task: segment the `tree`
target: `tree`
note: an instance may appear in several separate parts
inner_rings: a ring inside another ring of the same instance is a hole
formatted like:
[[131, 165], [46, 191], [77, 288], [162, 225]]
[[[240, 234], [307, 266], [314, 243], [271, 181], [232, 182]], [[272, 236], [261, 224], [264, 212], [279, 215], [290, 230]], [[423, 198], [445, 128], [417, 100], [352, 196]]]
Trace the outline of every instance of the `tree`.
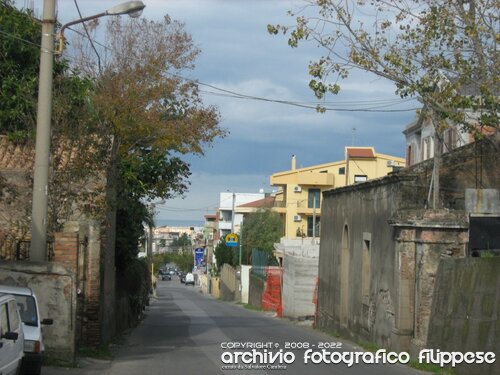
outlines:
[[[73, 73], [66, 59], [57, 59], [54, 65], [52, 125], [51, 172], [49, 190], [48, 231], [60, 230], [64, 219], [74, 212], [76, 201], [85, 201], [85, 206], [80, 205], [81, 211], [95, 211], [100, 204], [95, 186], [88, 183], [102, 170], [95, 166], [108, 159], [104, 148], [95, 148], [95, 123], [89, 103], [89, 96], [93, 88], [93, 81]], [[18, 10], [10, 0], [3, 0], [0, 4], [0, 22], [1, 26], [0, 41], [0, 134], [5, 135], [14, 143], [33, 145], [36, 125], [37, 95], [40, 57], [41, 21], [35, 19], [31, 10]], [[12, 219], [22, 223], [27, 227], [31, 210], [30, 201], [25, 199], [16, 203], [17, 213], [22, 213], [22, 219], [13, 215]], [[78, 157], [70, 157], [75, 149], [78, 149]], [[27, 179], [27, 185], [32, 183], [31, 179]]]
[[222, 137], [227, 133], [219, 125], [219, 113], [215, 107], [203, 105], [196, 81], [181, 79], [181, 74], [194, 68], [194, 62], [200, 51], [194, 47], [191, 36], [184, 31], [184, 25], [165, 16], [161, 21], [152, 21], [145, 19], [112, 18], [107, 24], [107, 49], [98, 51], [99, 63], [95, 61], [94, 51], [87, 49], [83, 39], [75, 42], [81, 57], [78, 63], [78, 69], [96, 82], [91, 102], [104, 133], [112, 139], [114, 153], [109, 175], [114, 186], [118, 189], [115, 200], [118, 210], [117, 227], [140, 227], [141, 218], [128, 210], [156, 199], [165, 200], [184, 193], [188, 189], [189, 166], [179, 156], [189, 153], [203, 155], [204, 148], [210, 146], [216, 137]]
[[[318, 98], [322, 98], [328, 93], [337, 94], [340, 90], [340, 80], [348, 78], [352, 69], [359, 69], [389, 80], [395, 84], [395, 90], [401, 97], [418, 96], [423, 103], [425, 111], [421, 116], [429, 116], [433, 121], [437, 136], [435, 160], [435, 173], [439, 166], [440, 145], [444, 129], [452, 122], [460, 125], [480, 136], [478, 128], [491, 127], [498, 129], [499, 102], [498, 98], [500, 55], [497, 49], [500, 5], [497, 0], [356, 0], [304, 0], [305, 5], [297, 12], [289, 12], [293, 16], [297, 16], [295, 26], [269, 25], [267, 30], [274, 35], [279, 32], [290, 33], [289, 46], [296, 47], [303, 41], [313, 41], [326, 51], [325, 55], [309, 65], [309, 72], [312, 77], [309, 86]], [[467, 110], [471, 110], [478, 115], [472, 119]], [[435, 204], [439, 190], [435, 182]]]
[[228, 247], [225, 242], [226, 241], [221, 240], [216, 246], [214, 250], [214, 254], [216, 259], [217, 268], [219, 271], [224, 264], [228, 264], [232, 266], [238, 264], [234, 262], [234, 254], [237, 248], [233, 247]]
[[171, 246], [174, 250], [175, 251], [179, 252], [179, 251], [183, 252], [187, 250], [190, 250], [192, 245], [191, 240], [187, 234], [183, 233], [181, 236], [173, 240]]
[[279, 214], [269, 209], [263, 209], [246, 216], [243, 222], [241, 231], [242, 261], [249, 265], [250, 260], [251, 250], [256, 249], [267, 252], [271, 254], [274, 249], [274, 244], [280, 241], [280, 239], [283, 234], [283, 226], [281, 218]]
[[3, 134], [10, 133], [25, 132], [34, 128], [36, 116], [36, 96], [38, 83], [37, 82], [40, 51], [41, 27], [33, 20], [31, 12], [22, 12], [13, 7], [12, 1], [7, 0], [0, 3], [0, 23], [5, 34], [0, 34], [0, 80], [1, 84], [0, 97], [0, 129]]

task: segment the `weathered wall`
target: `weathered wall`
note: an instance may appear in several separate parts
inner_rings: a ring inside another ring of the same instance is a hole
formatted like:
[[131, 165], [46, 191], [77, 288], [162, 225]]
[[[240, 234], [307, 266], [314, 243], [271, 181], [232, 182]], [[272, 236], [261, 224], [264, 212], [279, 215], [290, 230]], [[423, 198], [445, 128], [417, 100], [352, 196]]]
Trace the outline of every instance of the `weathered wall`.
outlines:
[[241, 268], [241, 277], [240, 281], [241, 285], [241, 302], [244, 304], [248, 304], [249, 297], [250, 275], [251, 266], [247, 265], [242, 265]]
[[283, 288], [282, 305], [283, 303], [283, 316], [287, 317], [296, 318], [315, 315], [315, 306], [313, 303], [313, 296], [316, 285], [316, 280], [318, 276], [319, 245], [310, 244], [302, 244], [298, 247], [290, 246], [285, 246], [284, 253]]
[[220, 278], [218, 277], [212, 277], [210, 281], [211, 291], [211, 295], [216, 298], [220, 298]]
[[265, 285], [265, 281], [261, 278], [254, 275], [251, 271], [250, 274], [249, 297], [248, 304], [260, 309], [262, 308], [262, 298], [264, 291]]
[[42, 327], [47, 355], [51, 357], [70, 362], [74, 362], [75, 352], [75, 341], [76, 277], [74, 271], [60, 264], [45, 262], [26, 262], [0, 261], [0, 283], [9, 285], [30, 287], [36, 294], [42, 319], [47, 318], [53, 318], [54, 324]]
[[495, 352], [497, 358], [494, 364], [468, 365], [464, 364], [457, 367], [456, 373], [466, 375], [487, 375], [500, 374], [500, 258], [477, 258], [449, 259], [441, 260], [436, 278], [427, 344], [428, 348], [438, 348], [443, 351], [458, 351], [463, 352], [490, 351]]
[[[402, 202], [412, 203], [413, 190], [412, 179], [401, 180], [396, 175], [384, 179], [346, 188], [333, 190], [323, 194], [321, 241], [320, 245], [318, 299], [318, 327], [325, 330], [337, 332], [377, 343], [381, 346], [390, 347], [395, 311], [398, 301], [398, 296], [394, 286], [395, 262], [395, 245], [393, 239], [393, 228], [387, 223]], [[363, 275], [363, 249], [365, 242], [369, 242], [369, 263], [372, 275]], [[366, 295], [362, 293], [362, 283], [364, 277], [369, 277]]]
[[239, 283], [236, 276], [236, 270], [231, 266], [227, 264], [224, 264], [221, 271], [220, 282], [220, 299], [227, 301], [233, 301], [236, 299], [236, 295], [239, 288]]
[[[441, 171], [441, 201], [450, 211], [450, 217], [440, 217], [444, 212], [425, 211], [438, 216], [427, 217], [424, 209], [427, 198], [432, 170], [432, 160], [417, 165], [390, 176], [361, 184], [333, 190], [323, 193], [321, 242], [320, 247], [318, 299], [318, 326], [323, 329], [336, 331], [357, 338], [374, 342], [381, 346], [398, 350], [408, 349], [410, 338], [415, 336], [412, 344], [417, 347], [425, 344], [427, 334], [437, 266], [440, 258], [465, 256], [467, 224], [465, 220], [465, 189], [480, 186], [487, 188], [500, 186], [499, 139], [489, 139], [453, 151], [444, 156]], [[412, 218], [412, 210], [421, 211]]]

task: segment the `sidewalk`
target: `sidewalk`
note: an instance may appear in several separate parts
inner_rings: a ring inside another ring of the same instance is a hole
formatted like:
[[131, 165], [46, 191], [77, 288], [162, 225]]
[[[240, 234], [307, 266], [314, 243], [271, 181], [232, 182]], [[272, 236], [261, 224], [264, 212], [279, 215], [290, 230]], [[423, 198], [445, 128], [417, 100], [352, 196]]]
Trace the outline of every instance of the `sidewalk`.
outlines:
[[77, 367], [66, 367], [44, 366], [42, 368], [42, 374], [47, 375], [82, 375], [105, 374], [110, 367], [112, 360], [101, 360], [89, 358], [77, 358]]

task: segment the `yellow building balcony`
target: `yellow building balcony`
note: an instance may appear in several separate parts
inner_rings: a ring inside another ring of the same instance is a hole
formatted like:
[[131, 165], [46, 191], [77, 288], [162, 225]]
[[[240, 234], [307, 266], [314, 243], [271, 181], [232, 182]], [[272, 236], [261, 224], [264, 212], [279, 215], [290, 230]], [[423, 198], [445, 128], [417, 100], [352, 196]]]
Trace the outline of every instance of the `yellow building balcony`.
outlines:
[[334, 186], [334, 174], [330, 173], [308, 172], [303, 173], [299, 173], [297, 176], [297, 181], [298, 185], [306, 185], [327, 186]]
[[275, 201], [273, 205], [273, 209], [275, 212], [282, 213], [286, 213], [287, 209], [287, 202], [285, 201]]
[[319, 202], [317, 203], [319, 207], [314, 208], [310, 207], [308, 200], [304, 200], [297, 202], [297, 213], [300, 215], [311, 216], [315, 213], [319, 216], [321, 211]]

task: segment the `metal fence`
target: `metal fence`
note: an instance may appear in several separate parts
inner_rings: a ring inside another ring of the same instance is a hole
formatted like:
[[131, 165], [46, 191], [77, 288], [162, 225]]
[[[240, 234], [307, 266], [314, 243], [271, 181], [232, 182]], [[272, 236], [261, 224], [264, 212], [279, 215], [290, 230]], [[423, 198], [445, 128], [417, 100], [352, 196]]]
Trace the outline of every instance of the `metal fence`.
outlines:
[[[0, 238], [0, 260], [7, 260], [26, 261], [30, 260], [30, 247], [31, 241], [28, 239], [23, 239], [3, 237], [4, 238]], [[54, 252], [54, 242], [52, 238], [47, 241], [47, 247], [48, 261], [52, 260]]]
[[263, 251], [254, 249], [252, 251], [252, 268], [251, 270], [252, 274], [262, 279], [262, 280], [266, 280], [266, 267], [273, 263], [271, 257], [273, 256], [268, 252]]

